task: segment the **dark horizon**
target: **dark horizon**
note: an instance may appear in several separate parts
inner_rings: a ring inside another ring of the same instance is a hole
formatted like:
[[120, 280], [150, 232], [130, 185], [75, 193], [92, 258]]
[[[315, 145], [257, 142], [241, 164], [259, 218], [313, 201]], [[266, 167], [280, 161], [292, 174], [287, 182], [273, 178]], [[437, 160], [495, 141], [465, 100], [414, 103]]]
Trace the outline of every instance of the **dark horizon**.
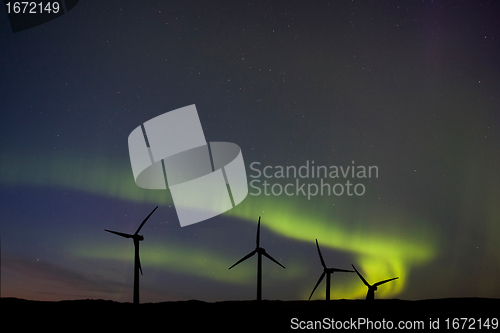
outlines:
[[[2, 304], [7, 306], [7, 314], [15, 314], [22, 311], [31, 318], [35, 325], [67, 326], [68, 321], [53, 321], [54, 311], [67, 319], [82, 322], [80, 326], [93, 328], [97, 325], [101, 327], [130, 328], [135, 325], [156, 327], [168, 317], [168, 324], [174, 326], [182, 324], [192, 329], [217, 327], [219, 331], [234, 331], [235, 327], [244, 326], [246, 330], [270, 329], [279, 331], [303, 329], [350, 329], [363, 330], [386, 329], [431, 329], [435, 330], [480, 329], [498, 329], [499, 325], [497, 314], [500, 299], [479, 299], [448, 299], [415, 301], [387, 300], [370, 302], [346, 300], [330, 301], [253, 301], [249, 302], [235, 301], [208, 303], [197, 301], [168, 302], [152, 304], [123, 304], [114, 302], [87, 300], [50, 303], [36, 301], [32, 302], [15, 299], [1, 299]], [[132, 320], [109, 320], [122, 317], [148, 318], [139, 322]], [[248, 320], [249, 313], [255, 315], [252, 320]], [[87, 320], [80, 320], [91, 313]], [[193, 320], [194, 313], [197, 320]]]

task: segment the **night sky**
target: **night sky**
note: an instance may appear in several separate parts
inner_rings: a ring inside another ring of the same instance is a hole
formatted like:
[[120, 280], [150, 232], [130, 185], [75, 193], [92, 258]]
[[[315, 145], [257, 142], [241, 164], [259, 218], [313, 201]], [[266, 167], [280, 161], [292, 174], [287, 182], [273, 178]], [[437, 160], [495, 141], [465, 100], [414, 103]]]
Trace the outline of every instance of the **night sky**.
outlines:
[[[263, 258], [263, 299], [306, 300], [323, 271], [314, 239], [318, 239], [327, 266], [350, 269], [353, 263], [370, 283], [398, 276], [397, 280], [379, 287], [375, 298], [424, 299], [450, 297], [500, 297], [500, 4], [493, 1], [351, 1], [174, 1], [81, 1], [73, 10], [48, 23], [13, 34], [5, 9], [0, 11], [0, 172], [1, 296], [43, 300], [99, 298], [131, 303], [132, 299], [134, 242], [105, 232], [104, 228], [132, 234], [155, 206], [159, 207], [142, 229], [141, 256], [141, 303], [195, 299], [208, 301], [256, 299], [256, 256], [229, 270], [229, 266], [254, 249], [258, 219], [261, 215], [261, 246], [287, 269]], [[206, 139], [236, 143], [241, 149], [249, 181], [260, 180], [260, 196], [252, 186], [246, 199], [234, 209], [203, 222], [181, 228], [169, 191], [140, 189], [134, 182], [127, 145], [128, 134], [142, 123], [161, 114], [195, 103]], [[289, 183], [320, 184], [321, 178], [275, 178], [276, 167], [313, 165], [318, 166], [377, 166], [379, 177], [324, 178], [324, 182], [364, 184], [364, 195], [277, 195], [264, 193], [263, 181], [283, 187]], [[354, 273], [339, 273], [332, 275], [332, 298], [365, 298], [367, 289]], [[267, 179], [249, 166], [270, 166]], [[325, 285], [323, 281], [312, 298], [325, 299]]]

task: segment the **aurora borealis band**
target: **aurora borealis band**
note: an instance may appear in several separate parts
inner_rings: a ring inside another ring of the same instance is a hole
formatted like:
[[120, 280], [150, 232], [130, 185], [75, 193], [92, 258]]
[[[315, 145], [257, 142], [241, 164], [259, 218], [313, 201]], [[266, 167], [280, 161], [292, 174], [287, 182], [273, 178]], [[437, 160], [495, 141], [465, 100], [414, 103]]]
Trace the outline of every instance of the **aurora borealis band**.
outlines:
[[[43, 25], [12, 34], [5, 11], [0, 13], [0, 42], [2, 46], [0, 74], [0, 168], [1, 296], [43, 300], [98, 298], [127, 302], [132, 300], [133, 266], [133, 242], [104, 233], [104, 229], [132, 233], [155, 206], [160, 206], [141, 230], [141, 303], [195, 299], [207, 301], [255, 299], [257, 261], [253, 257], [229, 271], [229, 267], [255, 247], [256, 223], [261, 216], [261, 246], [287, 269], [263, 260], [263, 299], [307, 299], [322, 270], [314, 239], [318, 239], [327, 266], [348, 269], [354, 264], [370, 283], [398, 276], [397, 280], [379, 287], [375, 298], [419, 299], [449, 297], [500, 297], [500, 207], [500, 122], [499, 5], [486, 2], [416, 1], [354, 1], [308, 3], [284, 1], [262, 2], [149, 2], [91, 3], [83, 1], [65, 15]], [[196, 103], [206, 140], [234, 142], [241, 148], [249, 182], [256, 180], [261, 193], [254, 188], [241, 204], [221, 215], [181, 229], [169, 190], [144, 190], [134, 183], [126, 141], [131, 130], [159, 114]], [[313, 164], [317, 166], [338, 166], [337, 173], [323, 179], [333, 192], [335, 183], [363, 184], [363, 191], [307, 195], [308, 184], [321, 184], [322, 177], [281, 176], [275, 172]], [[333, 274], [332, 298], [365, 298], [367, 289], [356, 274]], [[355, 166], [376, 166], [376, 177], [342, 171]], [[324, 299], [324, 283], [314, 292], [315, 299]], [[306, 196], [298, 190], [303, 183]], [[264, 180], [270, 184], [265, 193]]]

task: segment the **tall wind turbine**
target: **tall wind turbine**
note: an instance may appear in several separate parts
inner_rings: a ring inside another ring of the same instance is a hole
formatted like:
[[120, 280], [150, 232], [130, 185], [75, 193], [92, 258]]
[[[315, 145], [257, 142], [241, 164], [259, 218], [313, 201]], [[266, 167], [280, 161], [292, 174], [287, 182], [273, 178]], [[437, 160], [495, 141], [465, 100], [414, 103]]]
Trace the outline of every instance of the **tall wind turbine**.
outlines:
[[367, 297], [366, 295], [366, 300], [374, 300], [374, 294], [377, 289], [378, 286], [391, 281], [400, 278], [398, 277], [397, 277], [381, 281], [376, 283], [372, 285], [369, 284], [357, 270], [354, 266], [353, 264], [352, 266], [360, 278], [363, 282], [368, 288]]
[[261, 248], [259, 244], [260, 242], [260, 217], [259, 217], [257, 233], [256, 244], [256, 249], [251, 252], [238, 261], [229, 268], [230, 269], [242, 262], [251, 257], [256, 253], [258, 254], [257, 278], [257, 301], [261, 301], [262, 297], [262, 254], [277, 264], [282, 267], [285, 268], [285, 267], [273, 258], [266, 252], [264, 248]]
[[158, 207], [158, 205], [144, 220], [141, 224], [137, 230], [133, 235], [105, 229], [105, 231], [127, 238], [132, 238], [134, 243], [135, 252], [134, 267], [134, 282], [133, 303], [135, 304], [139, 304], [139, 270], [143, 274], [140, 262], [139, 253], [139, 242], [144, 240], [143, 236], [138, 234], [141, 229], [145, 223]]
[[321, 263], [324, 269], [324, 270], [313, 290], [309, 298], [309, 300], [310, 300], [314, 292], [325, 276], [326, 275], [327, 276], [326, 285], [326, 300], [329, 301], [330, 299], [330, 287], [331, 275], [335, 272], [354, 272], [354, 271], [335, 268], [327, 268], [323, 259], [317, 239], [316, 238], [316, 243]]

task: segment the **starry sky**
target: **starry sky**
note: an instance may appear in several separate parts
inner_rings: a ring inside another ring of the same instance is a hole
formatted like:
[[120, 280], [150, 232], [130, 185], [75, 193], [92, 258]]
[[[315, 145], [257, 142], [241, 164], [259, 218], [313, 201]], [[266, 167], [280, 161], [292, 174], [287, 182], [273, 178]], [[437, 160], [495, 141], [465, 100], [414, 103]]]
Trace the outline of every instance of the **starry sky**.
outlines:
[[[154, 207], [160, 206], [140, 231], [145, 239], [141, 244], [141, 303], [195, 299], [208, 301], [256, 299], [256, 257], [228, 270], [231, 265], [254, 249], [258, 219], [261, 215], [261, 246], [287, 269], [263, 258], [263, 299], [306, 300], [322, 272], [315, 241], [319, 242], [327, 266], [349, 269], [353, 263], [370, 283], [398, 276], [397, 280], [378, 288], [377, 298], [421, 299], [451, 297], [500, 297], [500, 130], [500, 4], [486, 1], [341, 1], [83, 1], [59, 19], [13, 34], [6, 11], [0, 9], [0, 182], [1, 296], [43, 300], [94, 298], [132, 302], [133, 242], [108, 233], [104, 229], [133, 233]], [[363, 183], [364, 195], [265, 195], [250, 187], [248, 197], [232, 211], [181, 229], [169, 190], [144, 190], [134, 183], [128, 152], [127, 135], [140, 124], [163, 113], [195, 103], [207, 141], [230, 141], [240, 146], [249, 179], [284, 185], [297, 181], [320, 184], [320, 179], [261, 177], [250, 166], [304, 166], [377, 166], [379, 177], [324, 179], [330, 183]], [[365, 298], [367, 289], [354, 273], [337, 273], [332, 276], [332, 298]], [[313, 299], [324, 299], [325, 282], [315, 292]]]

